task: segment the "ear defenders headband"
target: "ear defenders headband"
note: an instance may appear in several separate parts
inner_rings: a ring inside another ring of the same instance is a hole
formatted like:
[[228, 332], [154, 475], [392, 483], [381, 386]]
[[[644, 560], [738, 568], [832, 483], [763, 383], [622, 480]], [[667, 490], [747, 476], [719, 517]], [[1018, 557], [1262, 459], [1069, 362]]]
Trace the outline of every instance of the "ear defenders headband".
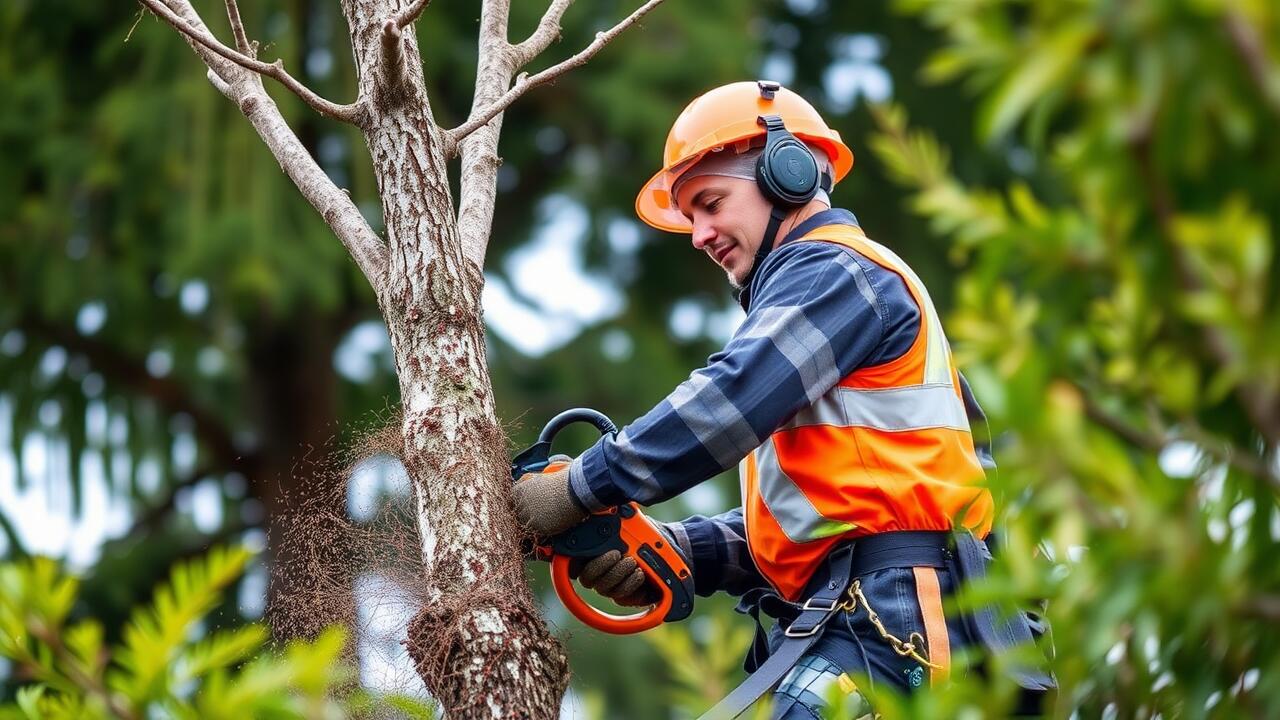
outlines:
[[819, 189], [820, 175], [817, 163], [811, 151], [799, 140], [787, 130], [780, 116], [776, 115], [759, 116], [757, 122], [766, 129], [766, 143], [763, 151], [757, 160], [755, 172], [758, 187], [766, 199], [775, 206], [790, 208], [803, 206], [813, 199]]

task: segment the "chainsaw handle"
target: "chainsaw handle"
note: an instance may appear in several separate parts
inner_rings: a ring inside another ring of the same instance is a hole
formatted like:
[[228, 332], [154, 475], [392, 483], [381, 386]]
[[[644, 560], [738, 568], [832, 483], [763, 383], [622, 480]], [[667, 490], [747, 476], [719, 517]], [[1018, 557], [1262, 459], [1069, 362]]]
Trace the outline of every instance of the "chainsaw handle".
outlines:
[[[613, 634], [631, 634], [651, 629], [662, 624], [672, 605], [673, 595], [669, 590], [662, 592], [659, 602], [644, 611], [628, 615], [617, 615], [602, 611], [590, 605], [577, 594], [570, 572], [571, 557], [558, 554], [552, 557], [551, 566], [552, 585], [557, 595], [566, 608], [583, 623], [595, 629]], [[660, 588], [664, 587], [662, 579], [646, 564], [640, 564], [641, 568], [652, 582]]]
[[[552, 560], [551, 572], [554, 589], [564, 605], [583, 623], [598, 630], [615, 634], [629, 634], [653, 628], [662, 623], [682, 620], [693, 611], [693, 584], [690, 570], [679, 552], [633, 502], [593, 513], [586, 521], [552, 538], [547, 551]], [[571, 558], [594, 558], [614, 549], [635, 560], [651, 585], [659, 594], [659, 600], [647, 611], [621, 616], [603, 612], [585, 602], [577, 593], [569, 572]]]
[[590, 408], [573, 408], [562, 412], [554, 417], [545, 425], [538, 438], [539, 442], [545, 442], [549, 444], [562, 429], [573, 423], [582, 422], [591, 424], [599, 431], [601, 435], [616, 434], [618, 428], [607, 416], [600, 412]]
[[[693, 584], [691, 572], [684, 558], [644, 515], [637, 504], [633, 502], [593, 513], [581, 523], [525, 551], [533, 556], [551, 560], [552, 585], [559, 599], [572, 614], [586, 625], [612, 634], [630, 634], [686, 618], [693, 610]], [[659, 600], [647, 610], [629, 615], [616, 615], [602, 611], [589, 604], [578, 595], [569, 572], [572, 558], [593, 558], [611, 550], [633, 558], [660, 595]], [[548, 422], [533, 445], [516, 455], [511, 466], [512, 480], [518, 482], [525, 474], [555, 472], [569, 465], [550, 454], [555, 436], [566, 426], [579, 422], [590, 423], [603, 435], [617, 434], [617, 428], [607, 416], [590, 408], [575, 408], [561, 413]]]

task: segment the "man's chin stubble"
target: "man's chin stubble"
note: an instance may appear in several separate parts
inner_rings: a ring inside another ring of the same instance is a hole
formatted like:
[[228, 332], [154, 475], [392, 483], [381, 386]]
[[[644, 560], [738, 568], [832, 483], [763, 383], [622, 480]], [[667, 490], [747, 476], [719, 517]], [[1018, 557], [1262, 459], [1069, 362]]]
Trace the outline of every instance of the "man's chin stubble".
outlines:
[[725, 271], [727, 279], [731, 287], [735, 291], [739, 291], [743, 289], [742, 281], [736, 278], [731, 270], [726, 269]]

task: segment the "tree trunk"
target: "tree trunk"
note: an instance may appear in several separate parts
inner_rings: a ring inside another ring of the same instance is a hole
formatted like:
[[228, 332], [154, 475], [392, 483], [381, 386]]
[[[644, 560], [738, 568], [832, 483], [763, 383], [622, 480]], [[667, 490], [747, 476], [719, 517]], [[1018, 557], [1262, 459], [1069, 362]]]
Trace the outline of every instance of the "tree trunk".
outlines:
[[[392, 14], [389, 0], [344, 0], [361, 86], [370, 103], [364, 129], [380, 190], [390, 257], [388, 271], [374, 288], [388, 327], [401, 392], [405, 465], [417, 493], [424, 565], [430, 591], [427, 605], [410, 626], [409, 648], [430, 691], [453, 717], [556, 717], [567, 680], [567, 660], [559, 643], [546, 630], [524, 577], [518, 530], [510, 509], [510, 479], [505, 437], [497, 420], [487, 368], [481, 305], [482, 271], [462, 255], [442, 148], [417, 63], [403, 63], [404, 78], [385, 78], [381, 61], [383, 25]], [[405, 29], [403, 51], [410, 59], [419, 57], [412, 26]]]
[[[588, 61], [597, 51], [663, 1], [649, 0], [574, 56], [531, 76], [511, 77], [559, 38], [559, 21], [572, 0], [552, 0], [531, 36], [516, 45], [507, 40], [508, 0], [482, 2], [475, 104], [467, 121], [448, 132], [436, 126], [425, 91], [413, 24], [430, 0], [342, 0], [355, 56], [360, 98], [346, 106], [321, 98], [290, 75], [281, 62], [263, 63], [244, 30], [236, 1], [225, 3], [237, 50], [215, 39], [188, 0], [138, 0], [185, 35], [209, 69], [208, 78], [215, 88], [238, 106], [303, 195], [331, 227], [373, 287], [389, 331], [401, 393], [403, 460], [415, 487], [428, 603], [410, 625], [409, 648], [425, 683], [451, 716], [555, 718], [567, 683], [567, 658], [541, 621], [523, 573], [520, 533], [511, 510], [506, 440], [497, 420], [487, 368], [481, 305], [482, 269], [496, 197], [497, 141], [503, 111], [524, 92]], [[365, 134], [381, 196], [386, 239], [378, 238], [347, 194], [327, 177], [296, 137], [263, 87], [262, 75], [274, 78], [322, 115], [359, 126]], [[456, 209], [449, 189], [446, 161], [462, 145], [462, 206]]]

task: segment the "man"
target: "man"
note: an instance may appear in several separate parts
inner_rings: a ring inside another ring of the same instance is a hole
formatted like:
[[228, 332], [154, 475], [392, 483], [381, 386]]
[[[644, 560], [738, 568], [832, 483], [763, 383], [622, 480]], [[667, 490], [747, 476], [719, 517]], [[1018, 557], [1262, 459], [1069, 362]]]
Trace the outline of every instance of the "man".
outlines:
[[[698, 595], [724, 591], [743, 597], [739, 610], [780, 619], [767, 640], [760, 634], [747, 662], [755, 683], [718, 711], [730, 715], [774, 683], [774, 718], [817, 718], [833, 687], [857, 693], [852, 674], [907, 692], [946, 677], [953, 651], [975, 642], [971, 624], [942, 614], [942, 597], [954, 591], [960, 571], [952, 550], [979, 566], [994, 512], [966, 411], [981, 413], [955, 368], [936, 310], [919, 278], [893, 252], [867, 238], [850, 212], [831, 208], [828, 192], [853, 166], [852, 152], [806, 101], [775, 83], [745, 81], [710, 90], [683, 110], [668, 136], [663, 167], [645, 186], [636, 202], [640, 219], [661, 230], [691, 233], [692, 244], [725, 271], [747, 315], [733, 339], [657, 406], [616, 435], [603, 438], [562, 472], [526, 476], [515, 488], [516, 512], [533, 534], [548, 537], [581, 521], [588, 513], [630, 501], [657, 504], [740, 462], [743, 506], [712, 518], [697, 516], [663, 527], [689, 561]], [[579, 581], [624, 605], [640, 605], [652, 596], [645, 577], [632, 560], [612, 552], [589, 562]], [[1026, 638], [1025, 624], [1013, 630], [1016, 641]]]

